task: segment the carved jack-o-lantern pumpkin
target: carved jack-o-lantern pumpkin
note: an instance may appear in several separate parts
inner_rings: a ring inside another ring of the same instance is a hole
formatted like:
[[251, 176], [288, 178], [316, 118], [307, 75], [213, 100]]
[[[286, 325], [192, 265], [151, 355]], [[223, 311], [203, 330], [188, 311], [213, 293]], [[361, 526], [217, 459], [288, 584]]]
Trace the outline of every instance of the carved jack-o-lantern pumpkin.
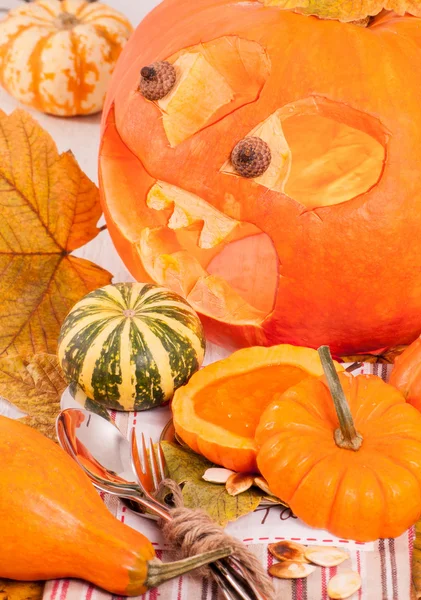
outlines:
[[112, 238], [126, 265], [139, 280], [152, 280], [182, 294], [202, 316], [211, 338], [224, 343], [265, 345], [286, 342], [314, 347], [327, 342], [336, 354], [374, 350], [411, 341], [421, 330], [421, 21], [415, 17], [382, 12], [365, 27], [295, 14], [275, 6], [278, 0], [166, 0], [144, 20], [122, 54], [110, 89], [103, 122], [100, 173], [104, 209]]

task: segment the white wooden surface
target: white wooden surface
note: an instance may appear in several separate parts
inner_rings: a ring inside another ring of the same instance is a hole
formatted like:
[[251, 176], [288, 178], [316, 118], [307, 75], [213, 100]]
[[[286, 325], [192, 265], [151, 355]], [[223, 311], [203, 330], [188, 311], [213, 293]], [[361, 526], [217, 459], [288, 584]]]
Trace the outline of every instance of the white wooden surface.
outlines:
[[[98, 184], [97, 165], [100, 131], [100, 115], [65, 119], [54, 117], [40, 113], [20, 104], [0, 88], [0, 108], [8, 114], [19, 106], [30, 112], [51, 135], [61, 152], [71, 149], [84, 172], [96, 183]], [[129, 281], [133, 279], [116, 252], [107, 231], [102, 231], [96, 239], [74, 254], [88, 259], [105, 268], [113, 274], [115, 282]], [[134, 26], [138, 25], [147, 13], [159, 4], [159, 0], [101, 0], [125, 14]], [[228, 354], [227, 352], [214, 346], [209, 345], [205, 363], [212, 362]], [[13, 8], [20, 5], [22, 0], [0, 0], [0, 8]], [[0, 399], [0, 415], [5, 406]]]

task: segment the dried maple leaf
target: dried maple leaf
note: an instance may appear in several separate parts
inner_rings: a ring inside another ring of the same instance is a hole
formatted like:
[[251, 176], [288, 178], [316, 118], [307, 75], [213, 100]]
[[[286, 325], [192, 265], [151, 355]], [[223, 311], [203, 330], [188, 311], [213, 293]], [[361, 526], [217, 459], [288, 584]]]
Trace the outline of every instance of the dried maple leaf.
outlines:
[[0, 395], [28, 416], [20, 420], [39, 430], [47, 436], [55, 440], [55, 422], [60, 409], [60, 400], [62, 392], [67, 387], [67, 383], [62, 373], [56, 356], [47, 354], [37, 354], [26, 360], [19, 356], [0, 358]]
[[421, 16], [421, 4], [419, 0], [258, 0], [266, 6], [273, 6], [288, 10], [294, 10], [303, 14], [316, 16], [328, 19], [335, 19], [347, 22], [360, 20], [370, 16], [374, 16], [380, 13], [383, 9], [396, 12], [397, 14], [402, 15], [406, 12], [416, 16]]
[[237, 496], [230, 496], [227, 492], [224, 485], [220, 485], [204, 481], [202, 477], [206, 470], [216, 466], [203, 457], [169, 442], [160, 442], [165, 456], [169, 476], [177, 483], [183, 485], [182, 492], [185, 506], [192, 508], [200, 508], [204, 510], [218, 523], [223, 526], [255, 510], [258, 506], [264, 494], [255, 488], [251, 489]]
[[0, 356], [18, 354], [24, 356], [30, 353], [55, 352], [61, 323], [73, 305], [87, 293], [110, 282], [111, 274], [88, 261], [71, 256], [70, 253], [94, 238], [99, 230], [96, 225], [101, 214], [97, 187], [84, 175], [70, 151], [60, 156], [52, 139], [29, 114], [20, 109], [10, 115], [0, 114]]

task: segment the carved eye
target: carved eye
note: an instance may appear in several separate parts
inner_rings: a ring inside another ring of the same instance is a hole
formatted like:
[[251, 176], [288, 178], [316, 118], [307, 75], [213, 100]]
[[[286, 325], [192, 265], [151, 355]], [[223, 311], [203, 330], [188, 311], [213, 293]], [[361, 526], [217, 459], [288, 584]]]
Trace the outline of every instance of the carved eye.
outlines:
[[139, 89], [143, 96], [147, 99], [153, 101], [159, 100], [163, 98], [171, 91], [175, 84], [176, 80], [176, 71], [173, 65], [166, 61], [158, 61], [142, 68]]
[[260, 138], [256, 137], [246, 137], [236, 144], [231, 154], [231, 162], [237, 173], [246, 178], [258, 178], [266, 172], [270, 165], [272, 157], [270, 148], [268, 144]]

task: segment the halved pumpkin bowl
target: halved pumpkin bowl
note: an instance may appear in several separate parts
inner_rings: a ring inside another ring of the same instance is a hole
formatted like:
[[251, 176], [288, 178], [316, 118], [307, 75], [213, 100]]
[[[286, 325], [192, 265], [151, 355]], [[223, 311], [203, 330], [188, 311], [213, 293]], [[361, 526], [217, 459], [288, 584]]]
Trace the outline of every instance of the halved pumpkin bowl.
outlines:
[[[324, 374], [317, 350], [289, 345], [280, 345], [269, 348], [253, 347], [237, 351], [229, 357], [207, 366], [193, 376], [187, 385], [177, 390], [171, 403], [176, 434], [193, 450], [219, 465], [237, 472], [257, 472], [255, 434], [261, 415], [277, 393], [282, 393], [290, 387], [310, 376], [318, 377]], [[344, 370], [339, 363], [334, 363], [338, 371]]]

